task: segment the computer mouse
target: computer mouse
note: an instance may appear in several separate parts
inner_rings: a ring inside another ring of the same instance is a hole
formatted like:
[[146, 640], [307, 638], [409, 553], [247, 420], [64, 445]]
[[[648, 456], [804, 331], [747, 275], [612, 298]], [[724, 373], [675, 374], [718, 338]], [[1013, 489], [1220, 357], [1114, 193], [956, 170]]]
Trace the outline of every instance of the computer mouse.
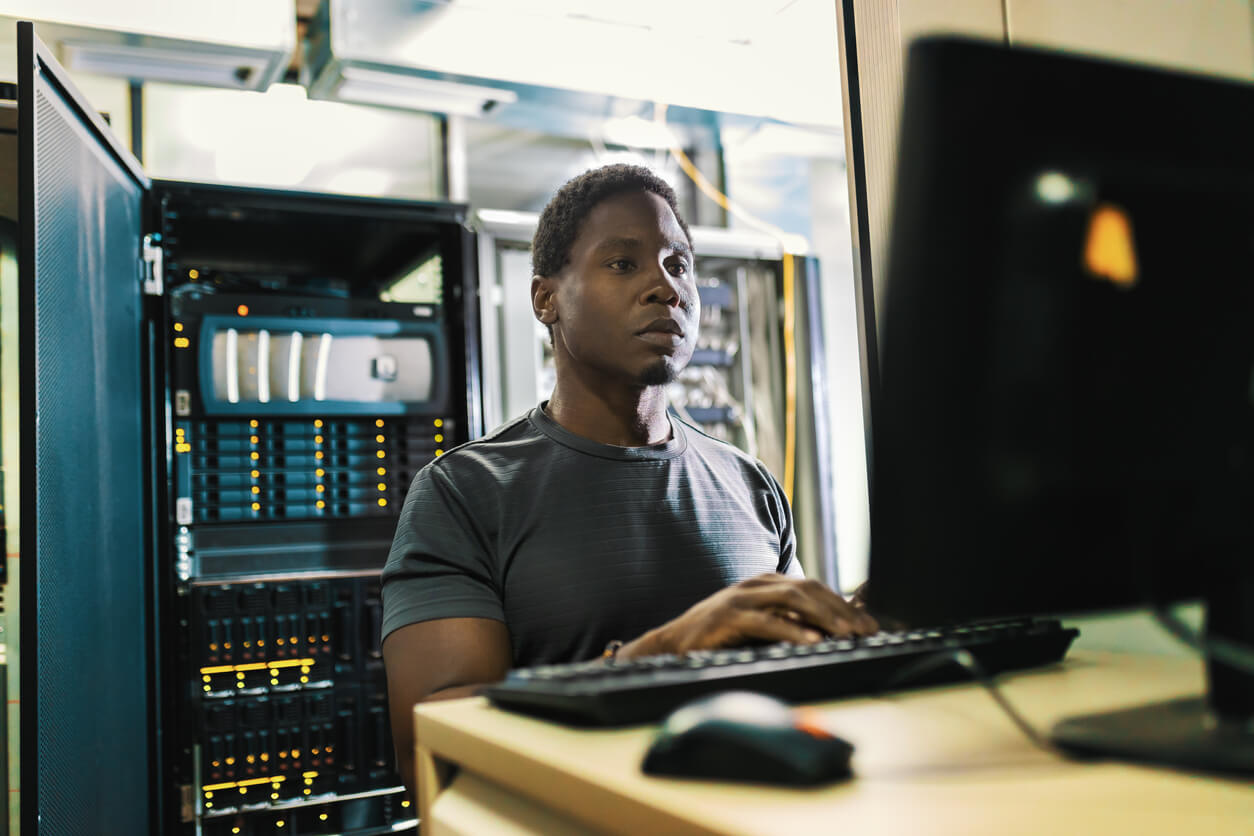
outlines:
[[697, 699], [674, 710], [665, 720], [645, 755], [643, 770], [647, 774], [800, 786], [812, 786], [849, 777], [852, 745], [809, 719], [804, 712], [766, 695], [742, 691], [729, 691]]

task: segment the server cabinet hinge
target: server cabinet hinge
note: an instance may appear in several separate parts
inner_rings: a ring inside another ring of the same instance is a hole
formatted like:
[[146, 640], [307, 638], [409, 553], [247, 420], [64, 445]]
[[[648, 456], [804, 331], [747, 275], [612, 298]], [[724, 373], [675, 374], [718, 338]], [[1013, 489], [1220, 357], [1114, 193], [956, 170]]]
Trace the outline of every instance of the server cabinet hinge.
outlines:
[[180, 818], [182, 822], [188, 823], [195, 820], [196, 812], [196, 797], [194, 793], [194, 788], [190, 785], [185, 784], [178, 787], [179, 797]]
[[141, 281], [144, 294], [152, 296], [163, 296], [163, 253], [160, 243], [161, 236], [157, 234], [144, 235], [143, 244], [141, 270]]

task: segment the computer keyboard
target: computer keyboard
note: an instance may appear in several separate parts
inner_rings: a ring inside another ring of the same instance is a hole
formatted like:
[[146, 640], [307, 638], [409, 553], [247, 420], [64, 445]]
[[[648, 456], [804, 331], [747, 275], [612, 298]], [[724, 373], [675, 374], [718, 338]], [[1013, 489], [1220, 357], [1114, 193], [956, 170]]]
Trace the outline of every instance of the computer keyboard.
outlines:
[[780, 644], [664, 655], [609, 662], [595, 661], [517, 669], [485, 692], [492, 703], [503, 708], [583, 726], [611, 726], [656, 721], [686, 701], [716, 691], [737, 689], [761, 692], [792, 702], [816, 701], [971, 679], [971, 674], [956, 662], [928, 666], [921, 662], [965, 648], [988, 674], [1039, 666], [1060, 661], [1079, 632], [1053, 619], [1023, 619], [883, 633], [868, 637], [824, 640], [812, 645]]

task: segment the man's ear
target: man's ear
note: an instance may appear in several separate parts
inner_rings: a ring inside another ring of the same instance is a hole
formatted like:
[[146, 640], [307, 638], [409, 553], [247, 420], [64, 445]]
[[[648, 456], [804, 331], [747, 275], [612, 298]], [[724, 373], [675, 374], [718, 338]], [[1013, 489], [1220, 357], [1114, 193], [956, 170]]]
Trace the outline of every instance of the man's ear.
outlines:
[[556, 306], [556, 284], [552, 278], [534, 275], [531, 284], [531, 293], [533, 312], [536, 318], [542, 323], [550, 326], [558, 320], [558, 312]]

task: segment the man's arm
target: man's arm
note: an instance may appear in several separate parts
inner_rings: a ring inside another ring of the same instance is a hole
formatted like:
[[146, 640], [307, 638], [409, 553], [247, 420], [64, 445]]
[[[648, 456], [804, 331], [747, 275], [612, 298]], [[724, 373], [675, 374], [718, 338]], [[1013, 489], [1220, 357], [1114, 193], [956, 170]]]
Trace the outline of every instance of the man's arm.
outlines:
[[396, 629], [385, 638], [382, 649], [387, 675], [390, 718], [399, 771], [411, 799], [415, 799], [413, 705], [419, 702], [470, 696], [483, 686], [503, 679], [511, 666], [511, 644], [507, 628], [502, 622], [484, 618], [446, 618], [410, 624]]

